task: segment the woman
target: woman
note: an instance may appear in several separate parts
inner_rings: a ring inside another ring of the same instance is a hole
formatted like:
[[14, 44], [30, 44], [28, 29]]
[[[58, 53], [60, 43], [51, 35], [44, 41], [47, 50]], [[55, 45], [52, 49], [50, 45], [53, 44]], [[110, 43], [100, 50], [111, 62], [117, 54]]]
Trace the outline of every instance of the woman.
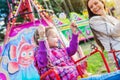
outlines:
[[[111, 58], [113, 62], [113, 54], [110, 53], [110, 52], [112, 49], [115, 50], [120, 50], [120, 23], [117, 19], [112, 16], [107, 15], [106, 8], [105, 4], [103, 0], [88, 0], [87, 3], [87, 7], [90, 20], [90, 23], [91, 29], [94, 35], [94, 37], [97, 43], [103, 51], [105, 50], [109, 52], [108, 57], [109, 55], [110, 60]], [[116, 52], [116, 56], [119, 63], [120, 66], [120, 52]]]

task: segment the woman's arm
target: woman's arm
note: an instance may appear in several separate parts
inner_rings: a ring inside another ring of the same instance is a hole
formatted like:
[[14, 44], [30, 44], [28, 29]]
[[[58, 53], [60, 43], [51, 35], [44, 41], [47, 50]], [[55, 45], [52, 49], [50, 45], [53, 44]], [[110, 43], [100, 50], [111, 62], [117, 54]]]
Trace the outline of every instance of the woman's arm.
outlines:
[[114, 29], [112, 30], [111, 31], [111, 35], [116, 36], [120, 36], [120, 22], [117, 24], [116, 24]]
[[95, 16], [97, 17], [92, 17], [94, 18], [90, 19], [90, 26], [96, 31], [100, 32], [101, 34], [113, 36], [120, 36], [120, 22], [118, 23], [116, 24], [118, 25], [114, 25], [110, 22], [103, 19], [103, 17], [99, 16]]

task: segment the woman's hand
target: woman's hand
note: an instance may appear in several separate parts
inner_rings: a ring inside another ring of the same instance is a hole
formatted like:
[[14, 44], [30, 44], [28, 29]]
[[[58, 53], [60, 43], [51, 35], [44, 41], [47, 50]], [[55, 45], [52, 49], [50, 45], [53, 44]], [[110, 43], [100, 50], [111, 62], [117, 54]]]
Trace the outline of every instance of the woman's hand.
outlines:
[[77, 34], [77, 24], [74, 22], [72, 22], [70, 26], [73, 34]]

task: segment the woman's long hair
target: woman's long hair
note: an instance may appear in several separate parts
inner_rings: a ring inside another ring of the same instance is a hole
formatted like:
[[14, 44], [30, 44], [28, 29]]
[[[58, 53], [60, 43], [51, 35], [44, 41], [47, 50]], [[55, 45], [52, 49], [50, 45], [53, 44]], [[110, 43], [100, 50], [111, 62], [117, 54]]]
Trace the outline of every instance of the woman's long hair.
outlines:
[[97, 32], [91, 28], [91, 30], [94, 36], [94, 39], [98, 45], [101, 49], [103, 51], [104, 51], [104, 47], [100, 41], [97, 37], [98, 36], [94, 33]]
[[[101, 49], [103, 51], [104, 51], [104, 47], [100, 41], [97, 37], [96, 33], [95, 35], [95, 29], [94, 31], [91, 27], [91, 30], [94, 36], [94, 38], [96, 42]], [[86, 4], [87, 6], [88, 13], [89, 17], [89, 19], [93, 17], [94, 16], [98, 16], [98, 15], [93, 13], [88, 6], [88, 2], [91, 0], [87, 0]], [[106, 10], [105, 2], [102, 0], [98, 0], [101, 1], [104, 5], [104, 9]]]

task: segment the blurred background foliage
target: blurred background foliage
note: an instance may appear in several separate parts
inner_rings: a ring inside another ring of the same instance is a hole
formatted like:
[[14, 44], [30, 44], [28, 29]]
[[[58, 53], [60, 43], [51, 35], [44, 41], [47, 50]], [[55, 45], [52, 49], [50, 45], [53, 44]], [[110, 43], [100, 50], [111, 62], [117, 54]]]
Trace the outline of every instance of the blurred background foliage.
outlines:
[[[58, 17], [61, 12], [62, 14], [62, 12], [66, 14], [67, 18], [70, 18], [70, 14], [71, 12], [75, 12], [81, 15], [84, 15], [85, 19], [86, 18], [88, 17], [87, 13], [86, 4], [85, 6], [86, 0], [38, 0], [41, 5], [46, 9], [49, 9], [54, 11], [54, 12], [57, 16]], [[0, 27], [4, 27], [2, 28], [0, 28], [0, 30], [2, 30], [6, 27], [8, 19], [8, 15], [10, 12], [10, 10], [9, 10], [7, 2], [9, 2], [12, 7], [14, 7], [14, 3], [11, 2], [15, 0], [1, 0], [0, 1], [0, 25], [1, 23]], [[115, 2], [115, 1], [118, 2], [119, 0], [118, 1], [116, 0], [106, 0], [106, 4], [108, 8], [109, 9], [113, 10], [113, 11], [115, 14], [114, 14], [116, 17], [116, 14], [115, 9], [116, 11]], [[20, 20], [21, 22], [21, 19], [17, 19]], [[116, 5], [116, 6], [120, 6], [118, 5]], [[17, 1], [19, 0], [16, 0]]]
[[[86, 5], [85, 4], [86, 0], [38, 0], [40, 3], [44, 8], [53, 10], [56, 15], [62, 12], [66, 13], [67, 15], [67, 17], [69, 17], [69, 13], [72, 12], [76, 12], [80, 14], [82, 14], [85, 10], [86, 12]], [[8, 13], [9, 15], [9, 10], [8, 6], [7, 1], [9, 1], [10, 4], [13, 5], [12, 2], [12, 0], [4, 0], [0, 0], [0, 4], [1, 2], [0, 7], [0, 18], [4, 18], [5, 22], [7, 18]], [[107, 4], [108, 8], [113, 8], [111, 7], [115, 6], [114, 0], [106, 0], [106, 6]]]

